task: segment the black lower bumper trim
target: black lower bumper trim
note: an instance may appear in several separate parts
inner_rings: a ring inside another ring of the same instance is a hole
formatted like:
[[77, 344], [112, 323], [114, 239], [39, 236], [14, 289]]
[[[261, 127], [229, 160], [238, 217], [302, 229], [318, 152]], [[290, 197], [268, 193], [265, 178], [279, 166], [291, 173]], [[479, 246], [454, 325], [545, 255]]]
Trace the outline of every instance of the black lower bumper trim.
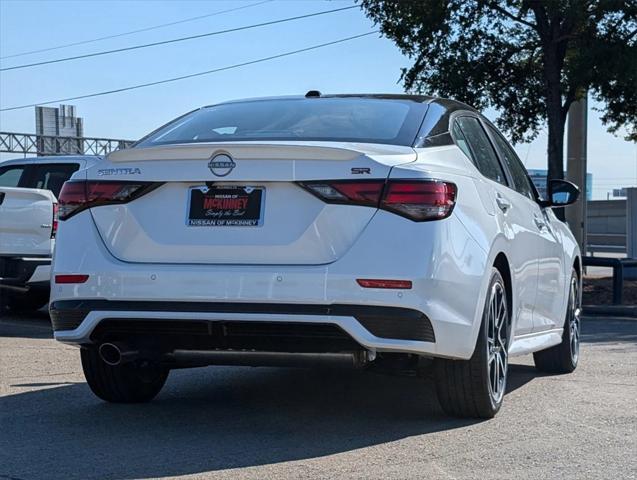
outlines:
[[32, 276], [38, 266], [47, 265], [51, 265], [51, 258], [47, 257], [28, 257], [12, 256], [8, 257], [4, 256], [0, 258], [0, 285], [15, 286], [21, 287], [25, 285]]
[[90, 311], [186, 312], [268, 314], [352, 316], [365, 328], [375, 336], [383, 338], [435, 342], [435, 334], [429, 318], [421, 312], [413, 309], [397, 307], [339, 304], [322, 305], [308, 304], [208, 302], [123, 301], [97, 300], [63, 300], [54, 302], [49, 306], [54, 331], [75, 329]]

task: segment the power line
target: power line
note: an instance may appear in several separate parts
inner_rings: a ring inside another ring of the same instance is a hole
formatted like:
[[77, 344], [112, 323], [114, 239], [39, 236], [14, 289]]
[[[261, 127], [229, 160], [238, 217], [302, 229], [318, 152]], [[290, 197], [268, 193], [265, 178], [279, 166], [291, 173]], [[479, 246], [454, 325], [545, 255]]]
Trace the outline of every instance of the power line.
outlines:
[[134, 50], [190, 40], [229, 33], [251, 29], [293, 21], [347, 10], [355, 8], [360, 8], [356, 5], [346, 7], [297, 16], [244, 26], [201, 34], [144, 44], [104, 51], [97, 52], [45, 61], [19, 65], [11, 67], [0, 68], [0, 71], [6, 71], [26, 68], [81, 59]]
[[0, 56], [0, 59], [12, 58], [66, 48], [120, 37], [153, 30], [165, 27], [184, 23], [220, 15], [222, 14], [258, 6], [273, 1], [271, 0], [264, 0], [259, 2], [220, 11], [167, 23], [151, 26], [139, 29], [111, 35], [60, 45], [41, 49], [28, 51], [4, 56]]
[[0, 109], [0, 112], [22, 109], [42, 105], [52, 104], [106, 95], [168, 83], [186, 79], [238, 68], [305, 52], [341, 43], [379, 33], [379, 31], [375, 30], [370, 32], [340, 39], [304, 48], [245, 62], [201, 72], [136, 85], [105, 91], [78, 96], [47, 101], [5, 108]]

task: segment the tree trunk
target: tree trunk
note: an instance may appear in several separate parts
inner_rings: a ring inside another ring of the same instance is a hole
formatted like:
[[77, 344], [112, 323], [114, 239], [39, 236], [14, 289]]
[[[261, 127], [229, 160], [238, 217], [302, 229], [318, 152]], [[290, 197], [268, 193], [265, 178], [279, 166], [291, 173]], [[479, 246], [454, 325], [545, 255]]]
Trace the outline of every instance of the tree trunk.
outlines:
[[[560, 82], [560, 62], [552, 48], [545, 52], [545, 63], [544, 70], [547, 89], [546, 99], [547, 111], [548, 135], [547, 155], [548, 165], [547, 186], [548, 188], [550, 180], [560, 180], [564, 178], [564, 137], [566, 116], [563, 109], [562, 100], [562, 88]], [[563, 221], [565, 217], [563, 207], [555, 210], [556, 215]]]
[[[547, 185], [552, 180], [564, 178], [564, 136], [567, 105], [563, 107], [561, 76], [567, 45], [566, 40], [560, 40], [564, 33], [561, 27], [559, 11], [549, 8], [549, 4], [538, 0], [530, 3], [536, 19], [536, 28], [541, 41], [543, 54], [543, 69], [546, 92], [545, 98], [548, 129], [548, 143], [547, 148], [548, 166]], [[564, 221], [564, 209], [556, 209], [556, 215]]]
[[[548, 161], [547, 194], [550, 180], [559, 180], [564, 179], [564, 146], [565, 118], [562, 109], [561, 100], [556, 106], [549, 104], [547, 109], [548, 125], [548, 149], [547, 153]], [[564, 208], [555, 208], [555, 214], [561, 220], [565, 220], [565, 215]]]
[[561, 101], [557, 106], [549, 105], [548, 110], [548, 144], [547, 148], [548, 168], [548, 179], [564, 179], [564, 144], [565, 122], [565, 117], [562, 113]]

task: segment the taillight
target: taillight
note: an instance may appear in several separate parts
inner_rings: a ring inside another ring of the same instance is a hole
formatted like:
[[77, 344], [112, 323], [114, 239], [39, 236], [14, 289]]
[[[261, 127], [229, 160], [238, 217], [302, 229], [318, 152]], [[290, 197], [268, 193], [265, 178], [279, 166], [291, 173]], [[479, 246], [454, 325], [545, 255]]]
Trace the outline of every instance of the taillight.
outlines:
[[391, 180], [341, 181], [343, 180], [302, 182], [303, 187], [324, 201], [330, 203], [372, 206], [386, 210], [416, 221], [426, 221], [444, 219], [450, 215], [455, 205], [457, 190], [455, 184], [434, 179], [410, 180], [397, 179]]
[[52, 222], [51, 239], [55, 238], [57, 232], [58, 226], [59, 211], [59, 207], [58, 203], [53, 203], [53, 215]]
[[404, 180], [405, 181], [391, 181], [387, 184], [380, 207], [416, 221], [422, 221], [444, 219], [450, 215], [455, 204], [456, 194], [456, 186], [452, 183], [434, 180], [420, 181], [416, 182]]
[[85, 209], [103, 205], [119, 204], [126, 203], [147, 193], [159, 186], [160, 183], [146, 182], [100, 181], [73, 181], [65, 183], [60, 193], [59, 200], [59, 220], [65, 220]]
[[384, 181], [371, 180], [373, 181], [361, 181], [357, 182], [347, 181], [313, 182], [302, 183], [301, 185], [308, 189], [314, 194], [328, 203], [332, 203], [351, 204], [369, 206], [378, 206], [384, 185]]

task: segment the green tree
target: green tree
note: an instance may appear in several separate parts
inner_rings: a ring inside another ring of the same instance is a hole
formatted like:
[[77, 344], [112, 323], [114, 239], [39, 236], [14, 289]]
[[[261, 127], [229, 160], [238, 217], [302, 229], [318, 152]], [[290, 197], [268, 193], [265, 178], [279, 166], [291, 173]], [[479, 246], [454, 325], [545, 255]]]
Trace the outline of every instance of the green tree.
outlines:
[[413, 59], [413, 66], [404, 69], [401, 78], [407, 91], [448, 96], [465, 102], [479, 109], [494, 107], [501, 113], [496, 124], [508, 133], [514, 143], [533, 140], [545, 124], [548, 130], [548, 166], [550, 178], [563, 178], [564, 164], [563, 153], [565, 122], [570, 105], [589, 91], [592, 98], [603, 106], [601, 119], [611, 132], [617, 133], [620, 128], [627, 129], [627, 139], [637, 141], [637, 0], [357, 0], [384, 35], [393, 40], [404, 54]]

